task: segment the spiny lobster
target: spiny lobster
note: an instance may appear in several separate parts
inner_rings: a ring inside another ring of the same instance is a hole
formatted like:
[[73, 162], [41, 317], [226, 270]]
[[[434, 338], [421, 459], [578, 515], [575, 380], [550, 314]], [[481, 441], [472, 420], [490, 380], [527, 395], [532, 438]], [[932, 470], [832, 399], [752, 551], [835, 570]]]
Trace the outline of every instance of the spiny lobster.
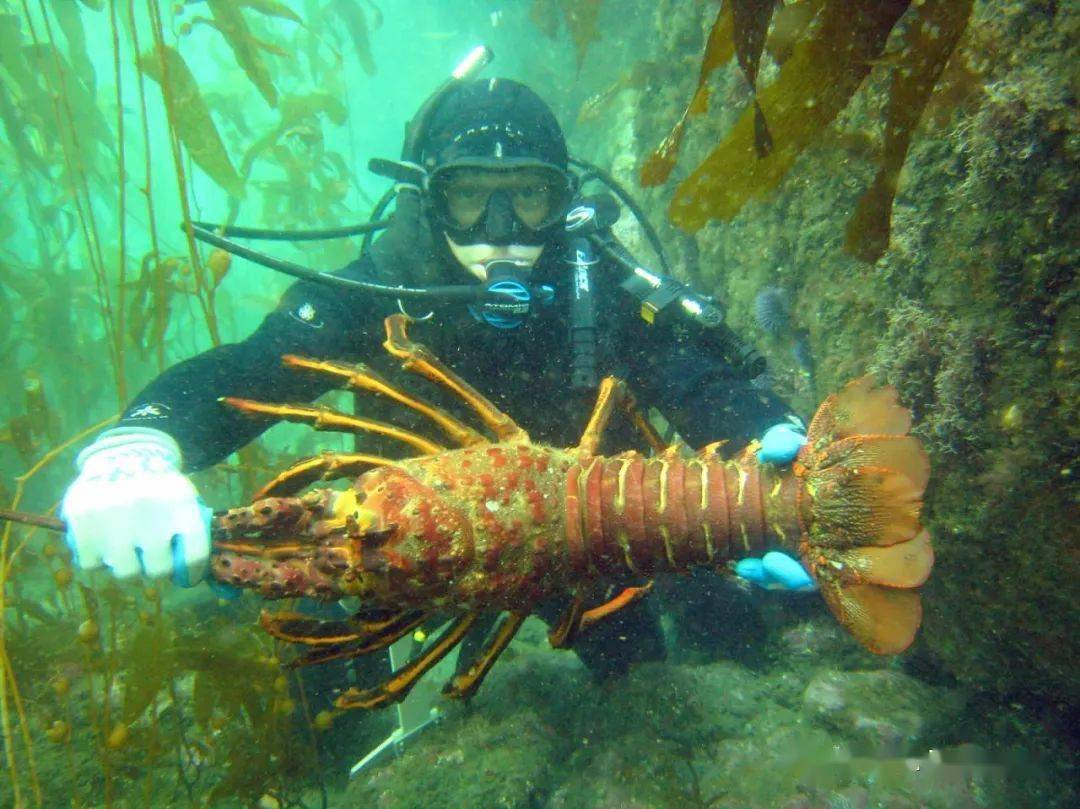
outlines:
[[[726, 460], [715, 442], [687, 458], [680, 446], [665, 447], [619, 379], [605, 379], [579, 445], [565, 450], [531, 443], [526, 432], [408, 335], [406, 316], [387, 317], [385, 348], [408, 369], [444, 386], [467, 404], [496, 437], [494, 441], [437, 407], [404, 393], [365, 367], [286, 356], [283, 361], [293, 368], [337, 376], [346, 388], [386, 396], [426, 416], [459, 446], [453, 450], [400, 428], [318, 406], [269, 404], [231, 398], [222, 401], [248, 414], [311, 423], [316, 429], [377, 432], [403, 441], [425, 454], [400, 461], [364, 454], [326, 454], [295, 464], [264, 487], [251, 505], [214, 515], [212, 571], [214, 578], [273, 599], [305, 597], [326, 601], [357, 596], [364, 607], [349, 620], [326, 621], [295, 613], [263, 614], [262, 625], [275, 637], [311, 648], [294, 663], [304, 665], [368, 654], [415, 630], [434, 614], [455, 614], [452, 624], [416, 658], [373, 689], [349, 688], [335, 701], [338, 709], [375, 708], [401, 701], [420, 677], [463, 640], [483, 612], [506, 612], [472, 665], [449, 682], [443, 692], [457, 698], [471, 696], [537, 603], [563, 595], [571, 602], [548, 636], [554, 647], [567, 647], [580, 631], [647, 594], [650, 585], [626, 588], [610, 601], [589, 608], [579, 593], [603, 578], [685, 571], [698, 564], [721, 569], [734, 560], [779, 547], [795, 551], [814, 578], [830, 610], [861, 644], [876, 654], [898, 654], [911, 643], [921, 620], [920, 587], [934, 563], [930, 540], [918, 519], [930, 465], [918, 440], [907, 434], [912, 421], [891, 387], [876, 387], [869, 378], [857, 379], [824, 401], [810, 423], [806, 443], [789, 469], [758, 462], [754, 443]], [[656, 451], [651, 458], [632, 451], [605, 457], [597, 453], [603, 431], [618, 408], [623, 408]], [[314, 481], [358, 475], [351, 489], [318, 488], [293, 496]]]
[[[305, 597], [326, 601], [358, 596], [363, 607], [349, 620], [327, 621], [296, 613], [263, 613], [261, 623], [274, 637], [311, 647], [293, 663], [300, 666], [359, 656], [388, 646], [437, 615], [454, 614], [452, 622], [422, 653], [375, 688], [349, 688], [335, 700], [338, 709], [383, 707], [403, 699], [419, 679], [459, 643], [485, 612], [506, 612], [470, 667], [450, 680], [443, 693], [456, 698], [470, 697], [536, 605], [555, 597], [568, 597], [569, 605], [548, 636], [554, 647], [567, 647], [581, 631], [646, 595], [650, 585], [626, 588], [608, 602], [587, 608], [582, 594], [603, 579], [683, 572], [696, 565], [719, 568], [773, 546], [795, 551], [814, 578], [830, 611], [864, 647], [878, 654], [898, 654], [910, 645], [921, 621], [920, 588], [934, 564], [929, 536], [918, 520], [929, 473], [928, 459], [919, 441], [908, 435], [912, 418], [891, 387], [875, 387], [868, 376], [854, 381], [822, 403], [808, 426], [807, 440], [789, 469], [758, 461], [754, 443], [726, 460], [717, 441], [687, 458], [680, 446], [666, 446], [639, 412], [622, 381], [606, 378], [578, 446], [562, 449], [531, 443], [526, 432], [408, 335], [406, 316], [387, 317], [385, 347], [406, 368], [444, 386], [465, 402], [497, 438], [494, 442], [448, 413], [399, 390], [366, 367], [285, 356], [286, 366], [338, 377], [346, 388], [383, 395], [426, 416], [459, 446], [452, 450], [404, 429], [319, 406], [270, 404], [226, 397], [222, 402], [251, 415], [311, 423], [316, 429], [380, 433], [403, 441], [424, 454], [400, 461], [359, 453], [322, 455], [296, 463], [262, 488], [251, 505], [213, 515], [211, 574], [220, 581], [252, 590], [269, 599]], [[651, 458], [632, 451], [606, 457], [597, 453], [603, 431], [617, 408], [623, 408], [656, 452]], [[64, 531], [61, 520], [0, 510], [0, 517]], [[294, 495], [315, 481], [359, 475], [348, 490], [321, 488]]]

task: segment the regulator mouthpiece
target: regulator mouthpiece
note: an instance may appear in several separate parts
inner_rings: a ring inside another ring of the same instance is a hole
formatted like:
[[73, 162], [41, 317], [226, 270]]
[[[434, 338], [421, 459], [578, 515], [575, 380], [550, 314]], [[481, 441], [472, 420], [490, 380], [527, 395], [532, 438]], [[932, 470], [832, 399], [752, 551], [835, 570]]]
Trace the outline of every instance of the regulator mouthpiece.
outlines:
[[498, 259], [487, 263], [488, 279], [485, 289], [486, 296], [483, 301], [469, 307], [474, 317], [496, 328], [511, 329], [519, 327], [536, 307], [550, 304], [554, 298], [554, 289], [547, 285], [532, 285], [529, 281], [530, 267], [509, 259]]

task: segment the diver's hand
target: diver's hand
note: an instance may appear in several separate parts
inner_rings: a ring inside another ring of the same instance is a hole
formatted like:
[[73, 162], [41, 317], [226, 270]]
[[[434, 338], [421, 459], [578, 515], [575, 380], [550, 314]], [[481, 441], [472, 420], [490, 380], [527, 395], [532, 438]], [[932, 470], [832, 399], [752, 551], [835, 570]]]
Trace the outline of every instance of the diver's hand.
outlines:
[[785, 553], [777, 551], [770, 551], [760, 558], [751, 557], [740, 560], [735, 566], [735, 574], [741, 578], [765, 589], [809, 592], [817, 589], [815, 582], [800, 562]]
[[765, 432], [760, 441], [761, 445], [757, 452], [757, 460], [762, 463], [771, 463], [777, 465], [785, 465], [792, 462], [806, 441], [805, 429], [800, 422], [793, 417], [792, 421], [779, 423], [770, 428]]
[[122, 427], [107, 431], [77, 456], [78, 477], [66, 491], [60, 512], [68, 527], [67, 542], [74, 555], [74, 563], [83, 570], [107, 566], [116, 577], [126, 579], [142, 573], [152, 578], [172, 574], [177, 585], [192, 586], [205, 577], [210, 549], [209, 528], [210, 510], [202, 504], [192, 483], [180, 473], [180, 451], [175, 441], [164, 432], [144, 428]]

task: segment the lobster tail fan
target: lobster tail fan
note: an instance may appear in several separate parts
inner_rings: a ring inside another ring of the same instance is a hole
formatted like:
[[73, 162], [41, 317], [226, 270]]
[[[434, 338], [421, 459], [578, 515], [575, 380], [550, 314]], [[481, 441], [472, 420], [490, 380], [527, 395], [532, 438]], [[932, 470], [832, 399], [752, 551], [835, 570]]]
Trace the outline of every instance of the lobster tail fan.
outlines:
[[852, 436], [884, 435], [905, 436], [911, 427], [911, 412], [899, 404], [897, 393], [892, 386], [875, 387], [872, 377], [865, 376], [849, 382], [840, 392], [831, 395], [821, 404], [814, 416], [808, 431], [808, 446], [818, 450], [833, 442]]
[[870, 584], [841, 584], [831, 582], [822, 585], [821, 590], [826, 603], [836, 619], [867, 649], [875, 654], [888, 655], [899, 654], [908, 648], [913, 641], [922, 619], [921, 597], [917, 591], [891, 588]]
[[922, 491], [902, 474], [883, 467], [845, 466], [832, 467], [814, 472], [808, 480], [808, 489], [812, 491], [807, 534], [811, 546], [819, 548], [845, 548], [869, 545], [886, 546], [911, 540], [920, 530], [919, 519]]
[[928, 532], [924, 528], [911, 540], [886, 547], [862, 547], [834, 554], [836, 560], [842, 563], [859, 581], [886, 587], [907, 589], [920, 587], [927, 579], [933, 565], [934, 556]]
[[929, 535], [919, 523], [922, 497], [930, 473], [927, 456], [918, 440], [906, 434], [911, 425], [910, 412], [899, 405], [893, 387], [875, 387], [869, 376], [856, 380], [824, 402], [812, 420], [806, 444], [798, 457], [798, 473], [803, 479], [799, 506], [803, 530], [802, 554], [835, 618], [866, 648], [878, 654], [896, 654], [907, 648], [913, 640], [923, 615], [917, 588], [926, 581], [934, 561]]

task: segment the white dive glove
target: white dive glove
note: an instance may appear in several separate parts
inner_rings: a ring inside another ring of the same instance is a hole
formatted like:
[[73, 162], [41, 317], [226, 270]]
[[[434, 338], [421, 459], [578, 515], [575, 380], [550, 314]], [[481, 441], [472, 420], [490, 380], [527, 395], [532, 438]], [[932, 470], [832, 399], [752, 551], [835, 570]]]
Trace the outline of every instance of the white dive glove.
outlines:
[[172, 573], [174, 582], [183, 586], [196, 585], [206, 574], [210, 549], [209, 526], [211, 512], [199, 499], [193, 483], [180, 472], [180, 448], [166, 432], [142, 427], [121, 427], [106, 431], [80, 453], [77, 460], [78, 476], [65, 493], [60, 512], [68, 527], [67, 540], [77, 566], [85, 570], [106, 566], [117, 578], [126, 579], [142, 573], [153, 578]]

